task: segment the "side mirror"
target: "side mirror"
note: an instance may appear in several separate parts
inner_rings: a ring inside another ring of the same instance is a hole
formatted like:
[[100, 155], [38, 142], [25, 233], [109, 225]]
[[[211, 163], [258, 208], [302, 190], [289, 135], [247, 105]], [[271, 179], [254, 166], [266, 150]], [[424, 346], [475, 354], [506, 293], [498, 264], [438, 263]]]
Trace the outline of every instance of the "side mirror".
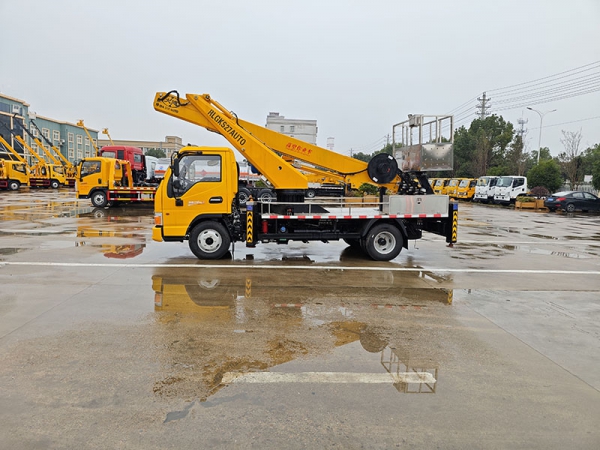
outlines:
[[175, 177], [179, 177], [179, 160], [178, 158], [174, 158], [172, 162], [172, 170], [173, 174]]

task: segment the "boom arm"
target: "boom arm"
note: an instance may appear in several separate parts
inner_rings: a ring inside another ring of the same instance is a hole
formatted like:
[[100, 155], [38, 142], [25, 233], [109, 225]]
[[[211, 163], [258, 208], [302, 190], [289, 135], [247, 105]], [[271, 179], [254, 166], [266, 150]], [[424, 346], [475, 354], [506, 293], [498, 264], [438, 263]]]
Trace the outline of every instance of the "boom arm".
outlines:
[[25, 164], [25, 165], [29, 167], [29, 165], [27, 162], [0, 134], [0, 142], [12, 155], [16, 157], [18, 161]]
[[[52, 142], [47, 138], [43, 134], [40, 130], [36, 123], [33, 120], [29, 121], [33, 124], [43, 138], [44, 140], [49, 146], [58, 156], [62, 162], [66, 167], [70, 168], [74, 167], [72, 163], [65, 157], [59, 149], [54, 146]], [[59, 162], [56, 163], [59, 164]]]
[[238, 119], [206, 94], [200, 95], [186, 94], [187, 101], [181, 101], [178, 94], [168, 93], [157, 93], [155, 97], [154, 108], [158, 111], [195, 124], [222, 135], [255, 167], [271, 182], [276, 189], [307, 189], [308, 185], [306, 177], [275, 153], [269, 150], [264, 143], [257, 139], [240, 125]]
[[172, 91], [168, 93], [159, 92], [155, 95], [154, 108], [158, 111], [195, 124], [222, 135], [255, 167], [278, 189], [306, 189], [308, 185], [306, 176], [282, 158], [279, 154], [316, 166], [356, 188], [365, 183], [386, 187], [395, 191], [400, 180], [395, 159], [385, 156], [369, 164], [276, 132], [240, 119], [206, 94], [186, 94], [186, 101], [181, 100], [178, 93]]
[[99, 150], [85, 125], [84, 124], [83, 120], [79, 120], [77, 123], [77, 126], [79, 126], [83, 128], [90, 141], [96, 152], [96, 156], [98, 156], [100, 155]]

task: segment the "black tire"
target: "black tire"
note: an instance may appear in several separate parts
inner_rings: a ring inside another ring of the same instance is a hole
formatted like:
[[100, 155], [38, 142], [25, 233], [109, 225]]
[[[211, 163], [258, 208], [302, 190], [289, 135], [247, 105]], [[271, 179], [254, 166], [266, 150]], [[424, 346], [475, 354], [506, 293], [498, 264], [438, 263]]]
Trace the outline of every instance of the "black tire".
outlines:
[[200, 259], [220, 259], [229, 251], [229, 247], [231, 243], [231, 239], [228, 230], [220, 223], [213, 221], [205, 221], [195, 226], [190, 234], [189, 241], [189, 247], [196, 257]]
[[380, 261], [388, 261], [393, 259], [398, 256], [401, 251], [403, 243], [403, 238], [399, 229], [392, 225], [388, 224], [382, 224], [373, 226], [364, 240], [364, 247], [367, 253], [373, 260]]
[[108, 203], [107, 194], [104, 190], [95, 190], [90, 197], [93, 206], [96, 207], [101, 208], [106, 207]]
[[316, 193], [314, 189], [308, 189], [305, 194], [305, 197], [311, 199], [316, 197]]
[[240, 188], [238, 191], [238, 200], [240, 205], [245, 205], [251, 196], [251, 191], [246, 188]]
[[8, 190], [15, 191], [19, 189], [20, 187], [20, 182], [15, 180], [9, 180], [8, 185]]
[[569, 203], [565, 206], [565, 210], [570, 213], [572, 213], [574, 212], [576, 208], [574, 204], [573, 203]]
[[275, 195], [271, 190], [267, 189], [264, 189], [258, 192], [258, 198], [261, 202], [265, 203], [277, 200]]
[[50, 187], [53, 189], [58, 189], [60, 185], [60, 183], [56, 180], [51, 180], [50, 183]]

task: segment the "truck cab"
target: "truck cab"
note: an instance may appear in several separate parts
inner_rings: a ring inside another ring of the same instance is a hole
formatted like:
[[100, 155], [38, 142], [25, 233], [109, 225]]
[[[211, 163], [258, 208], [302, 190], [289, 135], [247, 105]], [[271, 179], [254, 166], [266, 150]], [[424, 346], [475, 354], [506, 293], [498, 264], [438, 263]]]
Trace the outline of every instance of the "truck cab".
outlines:
[[102, 157], [92, 157], [83, 159], [79, 164], [77, 168], [77, 180], [75, 188], [78, 198], [91, 198], [93, 205], [97, 207], [104, 207], [110, 202], [107, 193], [108, 190], [116, 187], [132, 187], [132, 173], [128, 161]]
[[19, 189], [21, 185], [29, 185], [29, 174], [27, 165], [21, 162], [8, 160], [0, 160], [0, 189], [17, 190]]
[[452, 178], [448, 183], [445, 194], [446, 195], [450, 196], [451, 198], [455, 198], [457, 197], [457, 193], [458, 187], [462, 179], [458, 178]]
[[[178, 156], [173, 162], [173, 174], [169, 168], [155, 196], [155, 211], [160, 213], [153, 231], [153, 239], [157, 241], [183, 241], [192, 230], [196, 232], [203, 221], [215, 221], [226, 230], [232, 228], [227, 216], [231, 215], [238, 188], [238, 169], [233, 151], [225, 147], [185, 147], [178, 152]], [[208, 231], [199, 237], [206, 243], [205, 250], [210, 252], [212, 241], [219, 239]], [[198, 240], [194, 239], [190, 236], [190, 243]]]
[[478, 178], [475, 188], [475, 193], [473, 199], [476, 202], [480, 202], [484, 203], [493, 202], [494, 200], [495, 187], [499, 177], [493, 176], [483, 176]]
[[433, 190], [436, 195], [447, 195], [447, 187], [450, 181], [450, 179], [446, 178], [438, 178], [433, 186]]
[[526, 195], [528, 190], [527, 183], [527, 178], [522, 176], [501, 176], [497, 181], [494, 193], [494, 202], [502, 204], [507, 204], [514, 203], [518, 196]]
[[477, 180], [473, 179], [468, 179], [466, 178], [461, 180], [457, 188], [456, 198], [464, 200], [472, 200], [474, 196]]

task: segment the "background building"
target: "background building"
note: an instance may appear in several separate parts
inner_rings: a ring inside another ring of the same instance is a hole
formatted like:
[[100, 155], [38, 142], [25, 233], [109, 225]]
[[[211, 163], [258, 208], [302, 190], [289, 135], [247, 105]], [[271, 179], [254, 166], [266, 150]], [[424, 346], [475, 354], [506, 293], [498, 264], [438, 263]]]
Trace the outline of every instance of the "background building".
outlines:
[[[33, 136], [38, 137], [47, 149], [50, 149], [45, 140], [41, 137], [40, 133], [45, 137], [70, 161], [74, 163], [87, 156], [94, 156], [95, 152], [93, 145], [83, 128], [72, 123], [53, 119], [33, 114], [29, 109], [30, 105], [24, 101], [0, 93], [0, 134], [17, 152], [21, 154], [31, 163], [33, 158], [27, 149], [23, 149], [20, 143], [14, 139], [13, 134], [21, 136], [34, 151], [48, 162], [51, 162], [30, 136], [22, 129], [21, 125], [27, 128]], [[98, 130], [87, 128], [93, 140], [97, 143]], [[0, 148], [0, 158], [11, 159], [6, 149]]]
[[277, 112], [270, 112], [267, 117], [266, 128], [312, 144], [316, 146], [317, 132], [317, 120], [286, 119]]

